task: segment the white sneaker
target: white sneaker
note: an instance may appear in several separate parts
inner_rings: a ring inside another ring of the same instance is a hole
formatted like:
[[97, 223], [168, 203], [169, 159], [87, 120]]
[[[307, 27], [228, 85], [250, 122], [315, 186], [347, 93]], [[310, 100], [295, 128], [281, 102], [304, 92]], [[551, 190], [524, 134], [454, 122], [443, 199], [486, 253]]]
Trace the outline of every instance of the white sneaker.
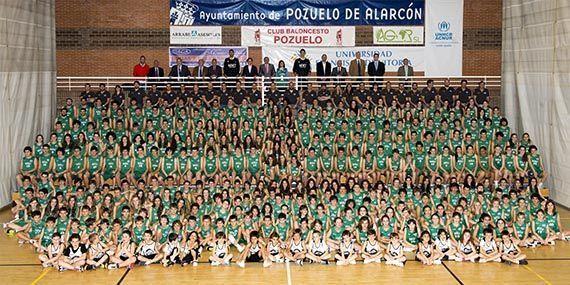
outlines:
[[197, 265], [198, 267], [198, 262], [197, 261], [193, 261], [192, 264], [192, 266], [196, 267]]
[[220, 264], [220, 263], [216, 261], [212, 261], [211, 264], [213, 266], [219, 266]]
[[375, 260], [369, 259], [364, 259], [363, 264], [368, 264], [373, 262]]
[[270, 267], [271, 266], [271, 262], [267, 261], [269, 262], [264, 262], [263, 265], [264, 268]]
[[354, 265], [357, 263], [355, 260], [351, 260], [349, 263], [349, 264]]
[[441, 260], [435, 260], [433, 263], [436, 265], [441, 265], [442, 264]]
[[404, 266], [403, 262], [398, 261], [394, 263], [396, 264], [395, 265], [399, 267], [404, 267]]
[[242, 268], [246, 267], [245, 266], [245, 262], [241, 261], [242, 262], [236, 262], [236, 266], [237, 265]]
[[230, 261], [228, 261], [230, 260], [226, 261], [222, 264], [226, 265], [230, 265]]
[[117, 269], [118, 268], [117, 264], [113, 263], [109, 264], [107, 268], [110, 269]]

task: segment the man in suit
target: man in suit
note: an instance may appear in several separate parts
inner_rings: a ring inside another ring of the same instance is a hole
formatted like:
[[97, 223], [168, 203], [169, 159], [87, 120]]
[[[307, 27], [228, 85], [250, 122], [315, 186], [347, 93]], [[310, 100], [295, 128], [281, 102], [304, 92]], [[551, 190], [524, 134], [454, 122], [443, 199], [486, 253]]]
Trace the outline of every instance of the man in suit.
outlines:
[[269, 59], [268, 57], [264, 57], [263, 61], [265, 62], [259, 67], [259, 74], [260, 76], [269, 77], [274, 77], [276, 73], [275, 68], [273, 64], [269, 63]]
[[209, 76], [208, 72], [208, 68], [204, 66], [204, 59], [200, 59], [198, 63], [198, 66], [194, 67], [193, 73], [195, 77], [200, 78], [208, 77]]
[[190, 71], [187, 66], [182, 63], [182, 59], [181, 58], [177, 58], [176, 61], [176, 65], [172, 66], [169, 75], [169, 77], [187, 77], [191, 75]]
[[414, 72], [413, 67], [409, 65], [409, 61], [406, 57], [403, 60], [403, 65], [398, 68], [397, 75], [399, 78], [400, 82], [405, 82], [406, 87], [410, 86], [411, 79], [410, 77], [414, 76]]
[[[356, 58], [351, 61], [349, 67], [349, 72], [350, 76], [356, 76], [361, 77], [365, 76], [365, 63], [363, 59], [361, 59], [361, 54], [360, 52], [356, 52], [355, 56]], [[358, 78], [357, 81], [362, 81], [362, 78]]]
[[152, 69], [150, 68], [147, 76], [150, 78], [164, 77], [164, 69], [159, 66], [159, 62], [158, 60], [154, 60]]
[[212, 66], [208, 67], [208, 73], [211, 78], [217, 78], [222, 76], [223, 75], [222, 68], [218, 65], [217, 60], [215, 58], [211, 60], [211, 65]]
[[258, 74], [257, 67], [253, 65], [253, 60], [252, 58], [248, 58], [247, 61], [247, 65], [243, 67], [241, 76], [242, 75], [244, 77], [254, 77], [258, 76]]
[[371, 81], [378, 82], [381, 87], [382, 85], [382, 81], [385, 71], [385, 65], [383, 62], [379, 61], [379, 55], [378, 53], [374, 53], [373, 57], [373, 61], [368, 64], [368, 75], [375, 78]]
[[331, 71], [332, 67], [331, 63], [327, 61], [328, 58], [326, 54], [323, 54], [321, 57], [321, 61], [316, 64], [317, 74], [317, 76], [321, 77], [326, 76], [331, 76]]
[[342, 66], [342, 60], [337, 60], [337, 66], [332, 69], [331, 76], [341, 77], [342, 76], [348, 76], [348, 74], [346, 68]]

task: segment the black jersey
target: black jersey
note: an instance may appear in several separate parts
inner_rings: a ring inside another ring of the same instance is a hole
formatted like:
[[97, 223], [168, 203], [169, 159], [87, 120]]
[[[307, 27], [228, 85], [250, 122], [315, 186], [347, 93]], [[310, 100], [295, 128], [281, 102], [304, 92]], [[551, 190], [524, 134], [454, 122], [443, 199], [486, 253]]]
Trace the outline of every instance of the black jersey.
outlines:
[[227, 58], [224, 60], [224, 64], [223, 69], [225, 75], [229, 77], [235, 77], [239, 75], [240, 71], [240, 65], [239, 61], [235, 56], [233, 59]]
[[294, 63], [293, 72], [295, 73], [299, 76], [308, 76], [311, 70], [311, 64], [309, 59], [305, 58], [306, 59], [297, 58]]

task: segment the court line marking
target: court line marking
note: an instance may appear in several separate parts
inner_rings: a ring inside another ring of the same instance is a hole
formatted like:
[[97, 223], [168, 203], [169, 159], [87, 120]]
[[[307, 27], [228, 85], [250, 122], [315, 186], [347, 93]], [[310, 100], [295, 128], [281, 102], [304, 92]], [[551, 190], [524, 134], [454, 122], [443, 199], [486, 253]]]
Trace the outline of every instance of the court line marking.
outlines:
[[291, 272], [290, 266], [289, 262], [285, 262], [286, 264], [286, 269], [287, 279], [287, 283], [288, 285], [292, 285]]
[[526, 265], [524, 265], [524, 269], [525, 268], [529, 271], [533, 273], [540, 279], [546, 283], [544, 284], [551, 285], [553, 284], [539, 274], [533, 270], [530, 266]]
[[130, 272], [131, 268], [127, 268], [123, 275], [122, 276], [117, 283], [117, 285], [123, 284], [122, 283], [124, 280], [127, 274]]
[[454, 272], [449, 268], [448, 267], [445, 263], [446, 262], [442, 262], [442, 264], [444, 267], [454, 278], [460, 285], [464, 285], [464, 284]]
[[32, 263], [28, 264], [24, 263], [18, 264], [19, 263], [15, 263], [13, 264], [0, 264], [0, 267], [18, 267], [35, 266], [42, 266], [39, 264], [30, 264]]
[[36, 282], [38, 282], [46, 275], [50, 272], [51, 268], [48, 268], [44, 269], [42, 273], [34, 280], [29, 284], [34, 285], [38, 283]]

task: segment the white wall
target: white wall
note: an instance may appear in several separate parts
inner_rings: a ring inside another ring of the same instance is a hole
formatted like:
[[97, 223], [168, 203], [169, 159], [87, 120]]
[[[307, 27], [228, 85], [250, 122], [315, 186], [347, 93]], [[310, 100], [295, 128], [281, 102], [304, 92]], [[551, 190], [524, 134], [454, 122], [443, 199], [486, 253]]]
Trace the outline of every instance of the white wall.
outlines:
[[56, 77], [55, 58], [55, 0], [0, 0], [0, 207], [11, 202], [11, 194], [15, 189], [15, 178], [24, 146], [31, 144], [38, 133], [49, 135], [50, 128], [55, 106], [55, 81]]
[[550, 187], [553, 199], [566, 206], [570, 206], [570, 92], [570, 5], [570, 1], [552, 0], [505, 0], [503, 10], [503, 48], [502, 93], [506, 116], [517, 132], [521, 134], [525, 131], [530, 134], [544, 159], [546, 169], [550, 175], [546, 185]]

